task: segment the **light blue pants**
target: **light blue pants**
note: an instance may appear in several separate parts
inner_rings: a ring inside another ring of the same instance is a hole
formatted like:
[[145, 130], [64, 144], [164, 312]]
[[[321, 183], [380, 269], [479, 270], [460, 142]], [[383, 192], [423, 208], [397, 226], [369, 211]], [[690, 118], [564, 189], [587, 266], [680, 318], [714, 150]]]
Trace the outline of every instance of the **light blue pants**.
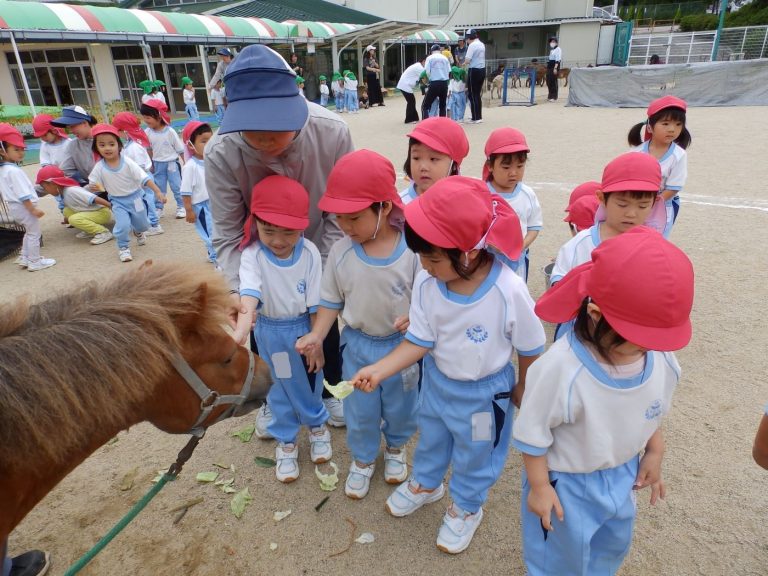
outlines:
[[346, 109], [350, 112], [357, 111], [359, 110], [359, 103], [357, 97], [357, 90], [345, 90], [345, 105]]
[[337, 93], [334, 98], [335, 106], [337, 112], [342, 112], [345, 108], [345, 101], [346, 99], [344, 91]]
[[679, 195], [675, 195], [672, 199], [665, 201], [666, 215], [666, 224], [662, 235], [666, 238], [669, 238], [674, 224], [678, 216], [681, 204]]
[[320, 105], [324, 107], [326, 107], [328, 103], [329, 97], [329, 96], [325, 94], [321, 94], [320, 97]]
[[189, 120], [199, 120], [199, 114], [198, 109], [196, 104], [186, 104], [185, 109]]
[[329, 415], [322, 400], [323, 380], [323, 371], [313, 374], [307, 372], [304, 359], [295, 349], [295, 341], [311, 331], [309, 313], [299, 317], [284, 319], [275, 319], [263, 316], [258, 316], [254, 332], [260, 356], [269, 365], [273, 379], [273, 384], [268, 394], [267, 402], [273, 414], [272, 422], [268, 425], [268, 430], [280, 443], [295, 443], [301, 425], [316, 427], [325, 423]]
[[150, 226], [154, 227], [159, 224], [159, 217], [155, 206], [156, 200], [154, 192], [148, 187], [146, 187], [142, 189], [143, 191], [143, 196], [149, 222], [150, 222]]
[[[183, 208], [183, 202], [180, 194], [181, 180], [181, 169], [178, 161], [154, 161], [154, 166], [153, 179], [163, 195], [166, 196], [167, 192], [167, 186], [169, 185], [176, 202], [177, 207]], [[162, 211], [163, 204], [155, 200], [155, 205], [156, 209]]]
[[509, 449], [514, 407], [511, 402], [511, 393], [515, 383], [514, 369], [511, 363], [498, 372], [476, 381], [460, 381], [449, 378], [438, 370], [430, 354], [424, 358], [424, 379], [418, 416], [419, 438], [414, 455], [413, 478], [426, 489], [436, 489], [442, 482], [450, 464], [452, 471], [449, 487], [453, 501], [468, 513], [476, 513], [487, 499], [488, 492], [502, 474]]
[[198, 203], [192, 204], [193, 211], [196, 217], [194, 225], [197, 232], [203, 241], [206, 247], [208, 255], [208, 259], [212, 262], [217, 262], [217, 255], [212, 243], [212, 238], [214, 231], [209, 199]]
[[564, 512], [565, 521], [561, 523], [552, 513], [553, 531], [545, 532], [539, 517], [528, 510], [527, 503], [530, 487], [524, 471], [521, 509], [524, 559], [528, 576], [609, 576], [617, 572], [630, 548], [636, 514], [635, 496], [632, 488], [637, 476], [639, 457], [617, 467], [583, 474], [556, 472], [550, 472], [550, 482], [556, 491]]
[[429, 107], [429, 116], [430, 118], [434, 118], [436, 116], [440, 113], [440, 101], [438, 98], [434, 98], [436, 99], [432, 102], [432, 106]]
[[453, 120], [458, 121], [463, 120], [465, 114], [466, 106], [466, 92], [456, 92], [451, 95], [452, 100], [451, 105], [451, 116]]
[[113, 233], [117, 240], [118, 248], [125, 248], [129, 246], [130, 242], [130, 234], [132, 230], [139, 233], [147, 230], [150, 226], [144, 201], [144, 192], [140, 189], [129, 195], [116, 197], [109, 194], [109, 200], [112, 205], [112, 211], [115, 222]]
[[218, 125], [219, 123], [220, 125], [224, 117], [225, 109], [224, 105], [216, 105], [215, 108], [215, 113]]
[[[344, 400], [344, 411], [347, 430], [347, 443], [354, 459], [364, 464], [374, 463], [379, 451], [382, 432], [389, 447], [398, 448], [404, 446], [416, 431], [416, 418], [420, 369], [419, 364], [415, 364], [400, 373], [385, 380], [371, 393], [356, 390]], [[374, 337], [346, 326], [341, 335], [342, 378], [349, 381], [360, 368], [380, 360], [395, 348], [404, 338], [399, 332], [387, 337]]]

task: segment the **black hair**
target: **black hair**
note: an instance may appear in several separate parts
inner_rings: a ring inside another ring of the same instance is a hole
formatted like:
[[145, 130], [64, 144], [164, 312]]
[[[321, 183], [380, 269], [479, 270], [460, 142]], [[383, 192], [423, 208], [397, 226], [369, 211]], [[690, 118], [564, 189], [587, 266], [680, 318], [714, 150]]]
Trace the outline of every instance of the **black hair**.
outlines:
[[413, 253], [426, 255], [435, 254], [445, 254], [450, 260], [453, 269], [463, 280], [469, 280], [474, 272], [483, 265], [493, 260], [494, 256], [485, 249], [481, 249], [478, 256], [470, 266], [465, 266], [465, 253], [457, 248], [450, 248], [448, 249], [435, 246], [417, 234], [406, 221], [404, 228], [404, 233], [407, 246]]
[[[121, 138], [116, 136], [113, 134], [106, 134], [116, 138], [118, 146], [118, 153], [122, 152], [123, 148], [123, 144]], [[94, 137], [92, 144], [92, 151], [100, 157], [102, 157], [97, 148], [97, 137]]]
[[652, 191], [643, 191], [625, 190], [627, 191], [622, 191], [604, 192], [605, 203], [607, 206], [608, 199], [611, 195], [616, 194], [625, 194], [629, 195], [631, 199], [636, 200], [643, 200], [645, 199], [654, 200], [658, 194], [658, 192]]
[[157, 120], [163, 124], [166, 124], [162, 117], [159, 110], [151, 106], [145, 105], [147, 104], [142, 104], [140, 108], [140, 114], [143, 116], [149, 116]]
[[652, 127], [658, 122], [667, 119], [682, 123], [683, 128], [675, 143], [679, 146], [684, 149], [688, 148], [692, 142], [692, 138], [690, 133], [685, 126], [686, 122], [686, 113], [683, 109], [675, 107], [669, 107], [663, 109], [649, 117], [647, 122], [642, 122], [635, 125], [631, 128], [628, 134], [628, 142], [630, 146], [638, 146], [643, 143], [643, 132], [647, 123]]
[[528, 158], [528, 152], [524, 151], [518, 151], [520, 152], [507, 153], [491, 154], [488, 160], [489, 168], [492, 168], [497, 159], [500, 159], [502, 163], [510, 163], [516, 160], [522, 162], [526, 162]]
[[189, 141], [194, 145], [196, 138], [206, 133], [213, 133], [211, 128], [209, 124], [205, 123], [196, 128], [189, 137]]
[[660, 64], [660, 58], [658, 54], [654, 54], [650, 57], [649, 64]]
[[573, 329], [576, 336], [581, 342], [588, 343], [593, 347], [600, 357], [610, 364], [613, 364], [609, 355], [612, 349], [625, 343], [626, 339], [616, 332], [609, 324], [604, 315], [595, 323], [588, 313], [587, 309], [591, 299], [587, 296], [583, 301], [577, 314]]
[[[412, 178], [410, 162], [410, 154], [412, 146], [417, 143], [424, 144], [413, 137], [409, 138], [408, 151], [407, 157], [404, 163], [403, 167], [404, 171], [409, 178]], [[459, 168], [456, 162], [452, 161], [449, 176], [459, 175]]]

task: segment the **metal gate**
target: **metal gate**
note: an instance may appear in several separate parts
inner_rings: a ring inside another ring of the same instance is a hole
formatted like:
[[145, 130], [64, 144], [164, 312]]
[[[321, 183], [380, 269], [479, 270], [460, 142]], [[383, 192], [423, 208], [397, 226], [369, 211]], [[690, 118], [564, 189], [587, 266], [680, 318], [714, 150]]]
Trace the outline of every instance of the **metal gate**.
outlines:
[[612, 61], [612, 65], [626, 66], [629, 58], [630, 45], [630, 41], [632, 37], [632, 32], [633, 26], [632, 22], [621, 22], [616, 25], [616, 30], [614, 42], [614, 47]]

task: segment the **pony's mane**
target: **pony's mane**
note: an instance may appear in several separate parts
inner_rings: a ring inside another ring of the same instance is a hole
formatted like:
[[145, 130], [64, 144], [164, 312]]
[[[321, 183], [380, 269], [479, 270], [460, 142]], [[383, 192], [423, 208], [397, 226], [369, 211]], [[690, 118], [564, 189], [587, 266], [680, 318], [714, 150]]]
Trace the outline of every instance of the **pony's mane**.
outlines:
[[177, 264], [151, 264], [123, 274], [105, 284], [90, 283], [72, 291], [32, 305], [24, 298], [0, 307], [0, 469], [26, 469], [42, 462], [62, 462], [68, 459], [67, 447], [82, 445], [95, 430], [121, 421], [151, 393], [154, 387], [171, 370], [169, 361], [182, 342], [184, 330], [204, 336], [218, 330], [224, 321], [228, 302], [228, 291], [220, 275], [207, 268]]

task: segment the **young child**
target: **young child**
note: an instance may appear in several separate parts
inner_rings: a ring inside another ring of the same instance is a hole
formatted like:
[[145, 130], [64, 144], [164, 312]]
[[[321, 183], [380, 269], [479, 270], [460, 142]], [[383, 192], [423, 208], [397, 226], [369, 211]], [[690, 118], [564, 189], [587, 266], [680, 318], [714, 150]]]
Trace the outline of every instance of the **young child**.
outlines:
[[224, 93], [222, 87], [222, 81], [218, 80], [211, 92], [211, 98], [213, 102], [217, 123], [220, 125], [223, 119], [225, 110], [224, 97]]
[[197, 121], [190, 121], [185, 126], [182, 133], [182, 138], [190, 156], [182, 170], [181, 194], [184, 204], [186, 219], [187, 223], [193, 223], [198, 234], [206, 246], [209, 261], [218, 268], [217, 255], [212, 243], [214, 231], [210, 208], [209, 194], [206, 187], [205, 178], [204, 150], [207, 143], [213, 135], [210, 125]]
[[344, 87], [344, 80], [342, 76], [339, 72], [334, 72], [332, 78], [332, 89], [334, 97], [335, 108], [337, 113], [344, 113], [346, 101]]
[[327, 77], [324, 75], [320, 75], [319, 78], [320, 106], [327, 107], [329, 99], [330, 92], [327, 83]]
[[[597, 191], [600, 189], [601, 183], [596, 181], [588, 181], [577, 186], [573, 189], [569, 197], [568, 205], [564, 210], [567, 214], [563, 221], [568, 223], [569, 229], [572, 237], [581, 231], [590, 227], [594, 224], [594, 219], [599, 202], [597, 199]], [[576, 210], [578, 215], [571, 218], [571, 210]], [[591, 221], [588, 222], [589, 215], [591, 212]]]
[[640, 226], [601, 244], [593, 253], [593, 261], [577, 267], [538, 300], [535, 312], [546, 322], [567, 322], [575, 319], [574, 331], [554, 344], [530, 369], [522, 405], [513, 430], [514, 446], [523, 452], [525, 468], [521, 506], [524, 560], [530, 576], [616, 574], [630, 549], [636, 512], [635, 491], [651, 486], [651, 505], [666, 494], [661, 472], [664, 443], [660, 422], [670, 408], [673, 393], [680, 377], [680, 367], [672, 351], [685, 347], [691, 339], [690, 315], [694, 292], [693, 266], [684, 253], [653, 230]]
[[439, 180], [447, 176], [459, 174], [462, 161], [469, 153], [469, 143], [463, 128], [452, 120], [444, 117], [434, 117], [420, 122], [409, 134], [408, 155], [403, 167], [405, 173], [412, 183], [400, 192], [401, 201], [406, 205], [422, 194]]
[[344, 83], [345, 109], [350, 113], [357, 114], [359, 110], [358, 101], [358, 82], [354, 73], [349, 70], [344, 70]]
[[42, 257], [40, 253], [41, 228], [39, 220], [45, 213], [37, 207], [38, 197], [31, 182], [18, 164], [23, 160], [26, 146], [22, 135], [16, 128], [6, 123], [0, 123], [0, 198], [7, 203], [10, 214], [16, 222], [25, 227], [21, 254], [15, 262], [29, 271], [38, 271], [56, 265], [56, 260]]
[[[136, 162], [141, 168], [151, 176], [152, 170], [152, 161], [147, 151], [150, 144], [147, 135], [141, 128], [139, 120], [133, 113], [125, 111], [115, 115], [111, 124], [118, 130], [121, 137], [126, 139], [122, 154]], [[159, 216], [156, 209], [154, 192], [148, 187], [143, 187], [143, 195], [150, 227], [145, 233], [146, 237], [165, 233], [159, 222]]]
[[295, 76], [295, 81], [301, 95], [306, 98], [305, 92], [304, 91], [305, 83], [305, 79], [301, 76]]
[[41, 166], [54, 165], [59, 167], [67, 155], [70, 141], [63, 129], [54, 126], [50, 123], [56, 118], [47, 114], [39, 114], [34, 117], [32, 123], [33, 135], [41, 140], [39, 157]]
[[320, 301], [321, 279], [321, 256], [315, 245], [302, 235], [309, 222], [309, 194], [298, 181], [279, 175], [267, 176], [253, 187], [250, 214], [245, 224], [240, 269], [240, 286], [241, 306], [234, 338], [241, 343], [245, 342], [255, 320], [254, 334], [260, 354], [270, 366], [274, 382], [267, 399], [273, 416], [267, 430], [277, 440], [275, 473], [278, 480], [288, 484], [299, 477], [297, 437], [302, 425], [309, 427], [310, 456], [313, 463], [328, 462], [332, 455], [331, 437], [326, 425], [329, 415], [322, 401], [323, 380], [321, 347], [319, 359], [312, 356], [307, 365], [295, 348], [296, 340], [308, 333], [316, 322], [316, 314]]
[[[482, 180], [453, 176], [443, 179], [405, 208], [407, 245], [418, 254], [424, 268], [415, 281], [409, 316], [410, 322], [404, 341], [389, 355], [370, 366], [364, 367], [352, 378], [355, 387], [365, 391], [376, 390], [382, 380], [424, 358], [424, 376], [418, 416], [419, 438], [413, 458], [413, 476], [390, 495], [385, 506], [392, 516], [403, 517], [444, 496], [443, 480], [450, 464], [453, 468], [450, 483], [453, 503], [447, 510], [437, 536], [437, 548], [455, 555], [468, 547], [481, 521], [488, 492], [502, 474], [509, 447], [514, 403], [519, 406], [529, 366], [544, 349], [545, 335], [525, 283], [485, 248], [492, 247], [512, 259], [518, 259], [523, 244], [517, 216], [501, 197], [489, 194]], [[516, 387], [511, 356], [518, 349], [519, 375]]]
[[687, 177], [687, 159], [686, 148], [691, 144], [692, 138], [686, 127], [686, 115], [687, 105], [684, 100], [670, 95], [654, 100], [647, 109], [647, 121], [636, 124], [629, 132], [628, 141], [635, 151], [649, 154], [659, 161], [662, 173], [661, 194], [666, 204], [667, 215], [664, 236], [668, 237], [679, 213], [680, 205], [679, 194], [685, 184]]
[[523, 236], [523, 250], [518, 261], [510, 264], [520, 277], [527, 282], [529, 266], [529, 249], [543, 227], [543, 219], [541, 207], [533, 189], [523, 183], [526, 162], [530, 151], [523, 133], [513, 128], [500, 128], [493, 131], [486, 142], [485, 149], [486, 162], [483, 169], [483, 176], [491, 192], [502, 196], [515, 211], [519, 219]]
[[[161, 102], [154, 100], [142, 105], [140, 111], [142, 118], [148, 127], [145, 132], [150, 143], [154, 170], [153, 174], [154, 180], [165, 198], [168, 185], [169, 186], [176, 202], [176, 212], [174, 216], [178, 219], [185, 218], [186, 214], [180, 192], [182, 155], [185, 149], [178, 134], [170, 125], [170, 118], [167, 112], [167, 106]], [[163, 216], [163, 202], [156, 201], [155, 206], [159, 217]]]
[[[321, 210], [334, 214], [345, 236], [333, 245], [326, 262], [322, 280], [321, 301], [313, 331], [296, 342], [296, 348], [303, 354], [311, 354], [321, 348], [323, 340], [340, 313], [345, 325], [341, 336], [342, 378], [349, 380], [357, 369], [385, 356], [403, 340], [401, 332], [407, 324], [407, 317], [413, 282], [420, 268], [417, 256], [407, 248], [402, 229], [402, 207], [395, 187], [396, 177], [391, 162], [377, 153], [367, 150], [358, 150], [341, 158], [330, 173], [326, 191], [318, 205]], [[408, 476], [405, 445], [416, 430], [416, 410], [420, 370], [415, 360], [387, 377], [374, 395], [355, 391], [343, 400], [347, 431], [347, 442], [353, 458], [345, 486], [345, 494], [353, 499], [362, 499], [368, 492], [383, 433], [386, 443], [384, 458], [384, 479], [391, 484], [403, 482]]]
[[185, 110], [189, 120], [199, 120], [199, 115], [196, 102], [195, 92], [191, 78], [184, 76], [181, 80], [183, 101], [185, 105]]
[[452, 66], [451, 73], [452, 78], [449, 82], [449, 100], [451, 104], [450, 108], [451, 118], [457, 122], [462, 123], [464, 118], [466, 107], [466, 95], [465, 72], [463, 69], [456, 66]]
[[360, 108], [367, 109], [370, 107], [369, 102], [369, 95], [367, 89], [363, 87], [360, 93], [358, 101], [358, 105]]
[[106, 225], [112, 221], [111, 203], [80, 187], [76, 180], [67, 177], [61, 169], [53, 165], [41, 167], [36, 176], [36, 184], [40, 185], [47, 194], [62, 199], [64, 207], [63, 212], [69, 223], [75, 228], [83, 232], [84, 237], [90, 238], [91, 245], [97, 245], [107, 242], [114, 237]]
[[160, 190], [145, 171], [131, 159], [121, 155], [123, 145], [116, 127], [106, 124], [97, 124], [93, 129], [93, 152], [100, 158], [89, 175], [90, 190], [106, 191], [112, 206], [115, 223], [113, 234], [117, 239], [120, 262], [128, 262], [133, 259], [129, 246], [130, 242], [129, 234], [132, 229], [140, 247], [146, 243], [145, 233], [149, 225], [142, 187], [148, 186], [154, 191], [157, 201], [162, 204], [165, 200]]

